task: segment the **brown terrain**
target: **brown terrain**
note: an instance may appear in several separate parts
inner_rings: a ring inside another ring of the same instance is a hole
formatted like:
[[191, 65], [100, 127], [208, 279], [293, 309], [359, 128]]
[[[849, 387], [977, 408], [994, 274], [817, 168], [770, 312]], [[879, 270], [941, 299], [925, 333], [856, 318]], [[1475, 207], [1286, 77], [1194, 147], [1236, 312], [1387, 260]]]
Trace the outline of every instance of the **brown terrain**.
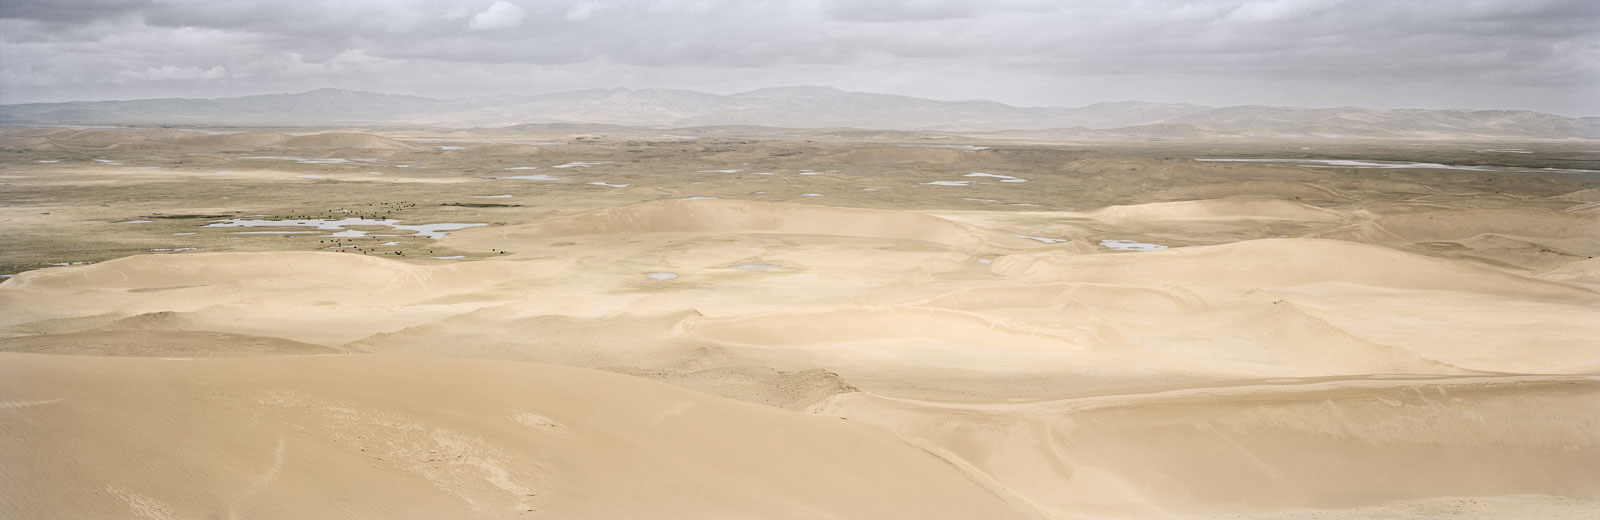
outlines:
[[1591, 518], [1600, 505], [1600, 155], [1593, 141], [1072, 141], [1058, 136], [716, 128], [671, 130], [554, 126], [491, 130], [396, 129], [0, 129], [0, 475], [0, 518], [195, 518]]

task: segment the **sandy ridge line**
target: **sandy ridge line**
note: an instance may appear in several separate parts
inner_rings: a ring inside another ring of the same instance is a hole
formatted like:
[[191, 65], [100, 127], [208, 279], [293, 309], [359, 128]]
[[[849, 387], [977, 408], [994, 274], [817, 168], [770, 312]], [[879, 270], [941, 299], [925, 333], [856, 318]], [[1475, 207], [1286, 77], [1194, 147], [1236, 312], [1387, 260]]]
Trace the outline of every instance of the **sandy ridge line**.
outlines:
[[1020, 512], [1043, 519], [1056, 520], [1067, 520], [1068, 516], [1052, 513], [1044, 507], [1000, 482], [987, 473], [968, 462], [960, 456], [931, 442], [918, 438], [908, 437], [885, 427], [874, 425], [883, 429], [906, 444], [939, 459], [953, 467], [971, 482], [989, 492], [998, 499], [1015, 508]]
[[18, 409], [27, 407], [38, 406], [57, 403], [65, 400], [65, 398], [54, 398], [56, 399], [34, 400], [20, 400], [0, 401], [0, 410]]
[[1565, 384], [1600, 384], [1600, 375], [1520, 375], [1425, 376], [1400, 376], [1374, 379], [1369, 376], [1319, 378], [1278, 383], [1257, 383], [1218, 386], [1212, 385], [1137, 393], [1103, 395], [1016, 403], [999, 403], [985, 404], [935, 401], [887, 396], [862, 391], [875, 399], [923, 407], [956, 410], [1003, 412], [1055, 411], [1068, 413], [1145, 404], [1169, 404], [1183, 402], [1216, 402], [1230, 398], [1257, 396], [1258, 401], [1270, 396], [1278, 400], [1289, 399], [1300, 400], [1309, 399], [1318, 394], [1429, 387], [1442, 390], [1449, 387], [1474, 387], [1539, 386]]

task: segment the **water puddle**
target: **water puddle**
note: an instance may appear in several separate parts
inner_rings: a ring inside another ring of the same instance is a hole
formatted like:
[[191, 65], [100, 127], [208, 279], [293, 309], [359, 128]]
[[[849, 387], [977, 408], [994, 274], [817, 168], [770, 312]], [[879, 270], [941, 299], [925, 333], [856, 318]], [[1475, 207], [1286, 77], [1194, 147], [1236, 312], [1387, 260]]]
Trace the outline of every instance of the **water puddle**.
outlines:
[[[253, 219], [227, 219], [216, 221], [203, 227], [221, 228], [240, 227], [313, 227], [319, 230], [336, 231], [331, 237], [357, 237], [366, 236], [366, 231], [345, 229], [350, 226], [375, 226], [388, 227], [392, 229], [414, 231], [410, 236], [437, 239], [445, 237], [452, 231], [481, 226], [486, 224], [472, 223], [403, 224], [398, 219], [371, 219], [351, 217], [337, 220], [323, 219], [301, 219], [279, 220]], [[314, 233], [311, 231], [259, 231], [239, 233], [270, 234]]]
[[1342, 160], [1312, 159], [1279, 159], [1265, 158], [1259, 159], [1251, 158], [1247, 159], [1225, 158], [1202, 158], [1194, 160], [1201, 162], [1227, 162], [1293, 164], [1307, 167], [1324, 168], [1377, 168], [1392, 169], [1399, 168], [1422, 169], [1447, 169], [1481, 171], [1489, 170], [1489, 168], [1473, 166], [1450, 165], [1435, 163], [1386, 161]]
[[1051, 244], [1067, 242], [1070, 240], [1068, 239], [1063, 239], [1043, 237], [1031, 236], [1016, 234], [1014, 234], [1015, 237], [1038, 241], [1047, 244]]
[[721, 169], [719, 170], [701, 170], [696, 173], [727, 173], [729, 174], [736, 173], [743, 171], [738, 169]]
[[538, 174], [534, 175], [523, 175], [504, 177], [500, 179], [513, 180], [523, 180], [546, 181], [560, 181], [565, 179], [543, 174]]
[[976, 151], [989, 149], [992, 147], [984, 146], [957, 144], [928, 144], [924, 145], [902, 145], [899, 147], [908, 148], [927, 148], [950, 149], [964, 151]]
[[468, 196], [471, 198], [512, 198], [514, 195], [506, 194], [501, 194], [499, 195], [488, 195]]
[[774, 264], [766, 264], [755, 263], [751, 264], [741, 264], [729, 266], [730, 269], [751, 270], [762, 270], [779, 269], [781, 266]]
[[644, 276], [652, 280], [663, 281], [672, 280], [678, 278], [678, 274], [667, 272], [654, 272], [652, 273], [648, 273]]
[[594, 185], [605, 186], [615, 188], [625, 188], [630, 186], [632, 184], [610, 184], [605, 182], [599, 181], [591, 182], [587, 184]]
[[552, 166], [552, 168], [562, 168], [585, 167], [609, 163], [609, 161], [574, 161], [563, 164]]
[[968, 177], [985, 177], [1002, 179], [999, 182], [1017, 183], [1026, 182], [1026, 179], [1017, 178], [1012, 176], [980, 172], [973, 172], [963, 176]]
[[920, 183], [925, 185], [948, 186], [968, 186], [972, 181], [932, 181], [930, 182]]
[[1109, 239], [1099, 241], [1099, 245], [1108, 249], [1115, 251], [1153, 251], [1167, 249], [1167, 246], [1155, 244], [1145, 243], [1129, 240], [1121, 240]]
[[692, 197], [678, 198], [672, 200], [688, 201], [701, 200], [714, 200], [718, 197], [693, 196]]
[[[1288, 164], [1311, 168], [1330, 168], [1415, 169], [1436, 169], [1490, 172], [1543, 172], [1600, 173], [1600, 169], [1538, 168], [1499, 166], [1471, 166], [1418, 162], [1348, 160], [1299, 159], [1261, 159], [1203, 158], [1195, 160], [1202, 162], [1232, 162], [1245, 163]], [[1507, 151], [1503, 153], [1523, 153]]]
[[320, 232], [316, 231], [246, 231], [244, 232], [235, 232], [232, 234], [261, 235], [277, 235], [300, 234], [316, 234]]
[[375, 161], [375, 159], [355, 159], [355, 160], [340, 158], [319, 158], [295, 156], [246, 156], [239, 159], [256, 160], [278, 160], [291, 161], [303, 164], [344, 164], [356, 161], [367, 162]]
[[154, 221], [149, 220], [129, 220], [127, 221], [121, 221], [116, 223], [125, 224], [135, 224], [150, 223]]

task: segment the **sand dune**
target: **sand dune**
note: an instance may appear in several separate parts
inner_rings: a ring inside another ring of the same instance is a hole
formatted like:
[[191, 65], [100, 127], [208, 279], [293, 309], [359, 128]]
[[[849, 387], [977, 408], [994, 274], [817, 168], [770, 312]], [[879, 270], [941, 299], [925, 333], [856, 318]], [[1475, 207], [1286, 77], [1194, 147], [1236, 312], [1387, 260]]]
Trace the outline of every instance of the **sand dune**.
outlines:
[[217, 253], [174, 256], [153, 255], [132, 256], [90, 265], [26, 272], [7, 282], [10, 290], [61, 288], [142, 290], [149, 293], [224, 283], [249, 283], [254, 280], [294, 280], [361, 291], [397, 291], [418, 290], [430, 287], [464, 287], [492, 283], [495, 272], [504, 267], [494, 264], [421, 265], [370, 256], [307, 252], [273, 252], [238, 254]]
[[1149, 279], [1172, 283], [1258, 287], [1290, 286], [1329, 282], [1351, 283], [1377, 287], [1424, 290], [1466, 291], [1502, 295], [1591, 300], [1599, 296], [1591, 290], [1562, 283], [1519, 276], [1497, 270], [1446, 261], [1370, 245], [1341, 241], [1309, 239], [1266, 239], [1216, 246], [1175, 249], [1143, 254], [1135, 258], [1099, 255], [1085, 256], [1065, 256], [1042, 253], [1025, 253], [1005, 256], [994, 263], [996, 272], [1029, 280], [1094, 282], [1110, 280]]
[[[567, 518], [631, 517], [896, 518], [1043, 518], [1001, 489], [987, 489], [952, 465], [875, 427], [831, 417], [812, 417], [718, 398], [634, 378], [585, 370], [519, 363], [366, 356], [307, 356], [221, 360], [123, 359], [3, 354], [0, 389], [9, 442], [0, 443], [0, 463], [29, 471], [0, 473], [7, 510], [24, 517], [103, 517], [129, 512], [148, 518], [359, 516], [374, 517], [500, 518], [533, 515]], [[137, 439], [137, 450], [128, 450], [118, 439]]]
[[1183, 185], [1164, 189], [1159, 192], [1159, 198], [1185, 200], [1195, 199], [1246, 198], [1289, 200], [1349, 200], [1348, 195], [1322, 184], [1302, 181], [1266, 180], [1237, 180], [1229, 182], [1214, 182], [1196, 185]]
[[1115, 223], [1202, 219], [1272, 219], [1321, 222], [1342, 220], [1342, 216], [1337, 212], [1291, 201], [1279, 200], [1235, 200], [1201, 200], [1108, 207], [1089, 213], [1092, 218]]
[[1556, 200], [1579, 202], [1600, 202], [1600, 188], [1587, 189], [1579, 190], [1556, 196], [1550, 198]]
[[928, 242], [968, 250], [990, 247], [1026, 248], [1036, 243], [1005, 234], [976, 228], [917, 213], [850, 208], [837, 208], [731, 200], [698, 200], [694, 201], [661, 201], [610, 209], [595, 210], [533, 224], [503, 228], [492, 236], [500, 239], [511, 240], [598, 234], [643, 233], [772, 233], [891, 239]]
[[297, 136], [284, 140], [279, 146], [285, 149], [325, 149], [342, 148], [372, 150], [404, 150], [415, 149], [413, 145], [393, 139], [371, 134], [353, 133], [323, 133]]
[[[5, 282], [6, 291], [0, 292], [0, 305], [12, 310], [0, 319], [0, 325], [46, 333], [79, 332], [145, 313], [169, 313], [162, 318], [178, 330], [197, 330], [283, 337], [297, 341], [334, 346], [379, 332], [397, 330], [420, 319], [445, 317], [496, 303], [496, 299], [478, 297], [431, 303], [458, 294], [471, 294], [500, 283], [511, 265], [498, 263], [419, 265], [361, 255], [303, 252], [133, 256], [90, 265], [27, 272]], [[293, 330], [278, 331], [285, 322], [298, 324]]]
[[337, 349], [278, 338], [209, 332], [119, 330], [114, 328], [102, 331], [0, 338], [0, 351], [47, 354], [152, 357], [278, 355], [307, 355], [340, 353]]
[[1535, 238], [1584, 238], [1594, 240], [1600, 236], [1600, 214], [1564, 211], [1513, 209], [1443, 210], [1382, 214], [1374, 221], [1386, 233], [1407, 241], [1425, 241], [1456, 240], [1486, 234], [1494, 234]]
[[1024, 324], [1010, 323], [980, 314], [933, 308], [907, 307], [845, 307], [814, 311], [801, 311], [723, 319], [691, 318], [680, 325], [680, 332], [703, 340], [734, 344], [779, 348], [804, 345], [856, 343], [870, 348], [891, 349], [896, 342], [918, 340], [942, 343], [955, 350], [964, 350], [974, 356], [1000, 355], [995, 350], [1027, 350], [1072, 351], [1087, 348], [1090, 338], [1028, 327]]
[[[1019, 288], [982, 288], [949, 293], [921, 303], [926, 306], [953, 308], [1007, 317], [1035, 324], [1094, 331], [1097, 358], [1117, 353], [1142, 359], [1138, 367], [1179, 372], [1200, 362], [1228, 377], [1284, 375], [1307, 376], [1379, 373], [1459, 373], [1461, 369], [1422, 356], [1398, 346], [1367, 340], [1334, 326], [1301, 305], [1253, 290], [1239, 291], [1175, 287], [1162, 288], [1094, 283], [1048, 283]], [[1075, 321], [1061, 316], [1079, 316]]]
[[193, 137], [195, 133], [181, 130], [129, 129], [39, 129], [17, 128], [0, 132], [0, 143], [9, 148], [61, 151], [106, 151], [140, 149], [149, 149], [158, 146], [160, 142]]
[[[1008, 405], [954, 405], [877, 398], [866, 394], [843, 394], [815, 407], [817, 411], [882, 424], [974, 466], [1045, 509], [1063, 516], [1128, 516], [1130, 504], [1143, 518], [1209, 513], [1244, 513], [1281, 508], [1340, 509], [1422, 497], [1457, 496], [1556, 495], [1600, 499], [1600, 477], [1591, 470], [1600, 460], [1600, 435], [1591, 422], [1600, 414], [1600, 381], [1590, 377], [1502, 377], [1493, 378], [1305, 380]], [[1561, 516], [1580, 517], [1587, 506], [1580, 505]]]
[[874, 148], [853, 150], [831, 158], [839, 163], [853, 165], [921, 163], [948, 164], [973, 161], [979, 155], [974, 155], [975, 152], [941, 148], [929, 148], [902, 147], [898, 148]]
[[[1532, 169], [1588, 164], [1593, 148], [1571, 143], [1519, 143], [1533, 153], [1483, 155], [1484, 143], [1049, 143], [1008, 136], [940, 147], [915, 134], [727, 128], [681, 130], [553, 125], [454, 133], [416, 128], [310, 134], [0, 129], [0, 177], [0, 416], [0, 517], [37, 518], [1332, 518], [1588, 518], [1599, 507], [1600, 243], [1592, 174]], [[407, 222], [481, 224], [436, 238], [383, 226], [255, 232], [208, 226], [215, 219], [298, 219], [381, 215]], [[1441, 169], [1333, 169], [1192, 160], [1230, 155], [1501, 163], [1527, 174]], [[979, 176], [962, 188], [924, 186], [978, 171], [1027, 179], [1025, 185]], [[565, 182], [507, 181], [512, 169], [559, 173]]]
[[243, 132], [239, 133], [216, 134], [197, 137], [180, 141], [181, 145], [211, 148], [222, 150], [261, 150], [281, 147], [290, 140], [291, 136], [279, 133], [263, 132]]

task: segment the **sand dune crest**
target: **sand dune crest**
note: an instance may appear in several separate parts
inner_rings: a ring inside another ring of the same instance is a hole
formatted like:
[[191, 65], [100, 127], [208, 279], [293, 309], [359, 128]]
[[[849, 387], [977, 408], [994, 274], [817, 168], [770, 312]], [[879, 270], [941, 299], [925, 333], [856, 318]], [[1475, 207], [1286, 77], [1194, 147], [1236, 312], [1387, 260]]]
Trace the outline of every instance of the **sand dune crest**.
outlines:
[[1272, 287], [1334, 282], [1407, 289], [1478, 292], [1508, 295], [1593, 300], [1599, 295], [1591, 290], [1561, 283], [1520, 276], [1492, 269], [1433, 258], [1360, 243], [1314, 239], [1264, 239], [1214, 246], [1172, 249], [1142, 254], [1133, 258], [1109, 255], [1062, 256], [1045, 253], [1021, 253], [1000, 258], [992, 266], [997, 273], [1029, 280], [1097, 282], [1101, 281], [1146, 280], [1162, 284], [1224, 285], [1250, 287]]

